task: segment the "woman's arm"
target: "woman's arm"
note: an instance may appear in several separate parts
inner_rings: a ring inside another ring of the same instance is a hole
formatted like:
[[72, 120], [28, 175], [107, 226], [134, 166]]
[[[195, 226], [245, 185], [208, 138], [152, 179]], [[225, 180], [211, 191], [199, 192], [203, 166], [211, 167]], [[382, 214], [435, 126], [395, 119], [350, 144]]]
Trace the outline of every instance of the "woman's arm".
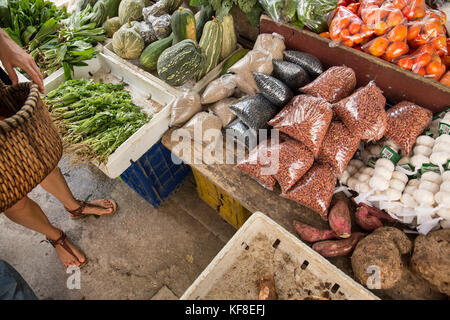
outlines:
[[0, 28], [0, 59], [14, 85], [18, 83], [18, 78], [15, 72], [14, 67], [19, 67], [22, 69], [31, 77], [32, 81], [38, 85], [41, 92], [44, 93], [43, 77], [40, 71], [33, 58], [28, 54], [8, 36], [6, 32]]

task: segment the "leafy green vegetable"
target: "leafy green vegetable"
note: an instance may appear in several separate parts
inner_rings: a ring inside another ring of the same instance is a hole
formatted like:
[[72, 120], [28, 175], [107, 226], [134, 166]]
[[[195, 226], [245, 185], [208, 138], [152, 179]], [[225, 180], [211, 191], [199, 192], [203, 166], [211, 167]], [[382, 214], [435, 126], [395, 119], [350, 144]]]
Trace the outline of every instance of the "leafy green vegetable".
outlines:
[[336, 9], [338, 0], [297, 0], [297, 17], [299, 22], [303, 24], [314, 32], [319, 33], [326, 31], [328, 27], [326, 20], [327, 14]]
[[266, 13], [274, 20], [278, 22], [286, 23], [291, 21], [295, 17], [296, 7], [297, 5], [296, 0], [259, 0], [259, 2], [263, 8]]
[[89, 161], [107, 162], [110, 155], [134, 133], [152, 118], [132, 102], [130, 93], [124, 90], [124, 84], [114, 84], [82, 79], [83, 80], [70, 80], [63, 83], [56, 89], [52, 91], [44, 98], [51, 111], [57, 125], [63, 132], [63, 140], [65, 144], [70, 145], [67, 150], [75, 152], [80, 160]]

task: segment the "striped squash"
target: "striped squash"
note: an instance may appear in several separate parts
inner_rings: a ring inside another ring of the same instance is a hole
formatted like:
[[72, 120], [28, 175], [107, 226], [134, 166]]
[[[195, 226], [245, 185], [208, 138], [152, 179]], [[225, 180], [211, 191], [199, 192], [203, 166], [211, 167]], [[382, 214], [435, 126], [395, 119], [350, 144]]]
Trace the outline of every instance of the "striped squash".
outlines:
[[220, 60], [220, 56], [222, 48], [222, 26], [220, 22], [213, 16], [213, 20], [206, 22], [204, 27], [202, 36], [199, 44], [204, 54], [205, 54], [206, 60], [198, 79], [200, 79], [204, 76], [210, 71], [218, 64]]
[[202, 69], [205, 58], [201, 49], [196, 42], [190, 39], [185, 39], [163, 51], [163, 53], [159, 56], [157, 64], [157, 70], [159, 77], [170, 85], [175, 86], [180, 86], [196, 76]]
[[234, 26], [234, 22], [233, 18], [231, 14], [225, 16], [222, 22], [222, 30], [223, 35], [222, 40], [222, 48], [220, 58], [220, 60], [223, 60], [233, 53], [235, 51], [237, 43], [237, 39]]
[[119, 30], [114, 33], [112, 40], [112, 44], [114, 52], [121, 57], [127, 59], [138, 59], [144, 49], [145, 44], [140, 34], [136, 30], [131, 23], [126, 23], [128, 24], [123, 25]]

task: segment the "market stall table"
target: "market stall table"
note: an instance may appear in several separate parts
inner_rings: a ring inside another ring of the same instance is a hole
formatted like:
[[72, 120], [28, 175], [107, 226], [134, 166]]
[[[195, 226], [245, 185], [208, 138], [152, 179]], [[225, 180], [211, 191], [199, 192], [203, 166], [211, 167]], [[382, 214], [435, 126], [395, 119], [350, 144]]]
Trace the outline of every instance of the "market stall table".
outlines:
[[[194, 145], [192, 141], [190, 156], [182, 153], [178, 145], [178, 140], [172, 141], [172, 134], [175, 129], [172, 128], [163, 135], [162, 144], [177, 155], [194, 169], [198, 171], [246, 208], [252, 212], [260, 211], [264, 213], [290, 232], [296, 234], [292, 223], [294, 219], [317, 228], [328, 229], [328, 223], [322, 220], [318, 214], [303, 206], [293, 201], [280, 197], [281, 189], [267, 190], [249, 176], [234, 168], [233, 164], [205, 164], [212, 163], [211, 159], [205, 158], [201, 161], [194, 161]], [[372, 290], [376, 295], [383, 299], [441, 299], [445, 297], [438, 292], [433, 290], [426, 281], [420, 279], [405, 269], [403, 277], [397, 285], [391, 289], [385, 290]], [[350, 260], [348, 257], [327, 258], [332, 263], [348, 275], [353, 276]], [[334, 196], [332, 203], [346, 197], [341, 193]], [[226, 145], [224, 141], [224, 156], [226, 149]]]

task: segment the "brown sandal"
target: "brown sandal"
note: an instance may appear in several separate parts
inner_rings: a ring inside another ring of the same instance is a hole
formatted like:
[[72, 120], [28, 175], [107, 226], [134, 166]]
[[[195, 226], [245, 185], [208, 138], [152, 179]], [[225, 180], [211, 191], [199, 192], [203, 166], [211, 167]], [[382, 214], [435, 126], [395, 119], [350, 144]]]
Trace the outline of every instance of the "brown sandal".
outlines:
[[[98, 205], [90, 203], [83, 201], [78, 200], [76, 201], [80, 202], [80, 207], [74, 210], [68, 210], [65, 206], [65, 210], [70, 213], [71, 220], [72, 219], [79, 219], [88, 217], [90, 215], [96, 215], [94, 214], [83, 214], [84, 209], [87, 207], [104, 209], [108, 209], [108, 208]], [[110, 199], [106, 199], [113, 204], [113, 211], [109, 214], [105, 214], [107, 215], [111, 215], [115, 213], [117, 208], [117, 205], [115, 201]]]
[[83, 262], [82, 263], [74, 253], [70, 247], [69, 247], [65, 241], [67, 237], [65, 233], [63, 231], [59, 231], [61, 232], [61, 236], [56, 240], [52, 240], [48, 238], [46, 238], [47, 242], [49, 242], [55, 249], [57, 245], [59, 245], [75, 258], [78, 262], [80, 262], [79, 268], [83, 267], [87, 262], [87, 257], [86, 260]]

